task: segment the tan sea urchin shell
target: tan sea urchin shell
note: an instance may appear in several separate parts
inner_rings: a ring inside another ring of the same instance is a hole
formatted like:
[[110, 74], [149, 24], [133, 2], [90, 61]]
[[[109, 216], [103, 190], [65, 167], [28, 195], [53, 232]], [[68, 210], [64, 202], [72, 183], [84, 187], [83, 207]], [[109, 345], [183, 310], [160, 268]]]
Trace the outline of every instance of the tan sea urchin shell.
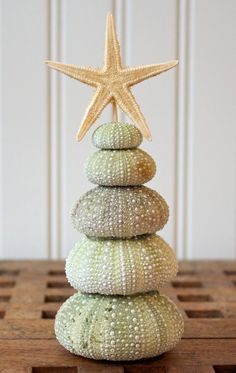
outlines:
[[146, 235], [127, 240], [125, 239], [99, 239], [86, 237], [71, 250], [66, 262], [66, 273], [68, 280], [73, 287], [83, 292], [90, 293], [127, 295], [160, 289], [159, 288], [176, 275], [177, 271], [177, 262], [173, 251], [165, 241], [160, 236], [154, 235]]
[[134, 148], [140, 145], [142, 141], [142, 135], [138, 128], [131, 124], [124, 123], [120, 123], [114, 122], [116, 123], [108, 123], [104, 124], [97, 128], [93, 134], [93, 142], [96, 147], [103, 149], [123, 149]]
[[106, 186], [123, 186], [140, 185], [152, 179], [155, 174], [156, 168], [155, 163], [151, 156], [145, 152], [139, 149], [128, 149], [126, 150], [100, 150], [92, 154], [86, 164], [86, 173], [89, 180], [93, 183]]
[[71, 297], [62, 305], [57, 314], [55, 322], [55, 328], [56, 336], [59, 341], [65, 348], [73, 353], [87, 357], [96, 359], [119, 360], [133, 360], [155, 356], [169, 350], [175, 346], [180, 339], [183, 332], [183, 320], [180, 312], [172, 301], [165, 296], [159, 295], [158, 291], [134, 296], [109, 296], [85, 294], [76, 294]]
[[150, 233], [154, 233], [163, 228], [167, 221], [169, 212], [168, 207], [164, 199], [155, 191], [144, 186], [130, 187], [105, 187], [99, 186], [89, 191], [80, 198], [74, 205], [71, 212], [72, 221], [75, 228], [81, 232], [89, 236], [102, 237], [107, 237], [128, 238], [139, 235]]

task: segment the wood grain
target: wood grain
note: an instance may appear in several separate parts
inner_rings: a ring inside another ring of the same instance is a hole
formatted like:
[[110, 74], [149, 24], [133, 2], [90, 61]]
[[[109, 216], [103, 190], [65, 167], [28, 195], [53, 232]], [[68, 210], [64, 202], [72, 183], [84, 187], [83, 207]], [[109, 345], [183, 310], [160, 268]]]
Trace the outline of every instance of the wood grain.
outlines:
[[236, 370], [236, 261], [213, 261], [181, 262], [179, 274], [174, 282], [168, 284], [162, 291], [173, 299], [181, 310], [185, 319], [185, 330], [183, 338], [174, 350], [155, 358], [141, 361], [116, 363], [90, 360], [71, 354], [59, 345], [55, 338], [54, 331], [54, 317], [62, 302], [76, 291], [69, 287], [64, 274], [64, 262], [58, 261], [21, 261], [17, 262], [3, 261], [0, 265], [0, 373], [93, 373], [134, 373], [138, 372], [159, 373], [221, 373], [226, 371], [232, 373]]

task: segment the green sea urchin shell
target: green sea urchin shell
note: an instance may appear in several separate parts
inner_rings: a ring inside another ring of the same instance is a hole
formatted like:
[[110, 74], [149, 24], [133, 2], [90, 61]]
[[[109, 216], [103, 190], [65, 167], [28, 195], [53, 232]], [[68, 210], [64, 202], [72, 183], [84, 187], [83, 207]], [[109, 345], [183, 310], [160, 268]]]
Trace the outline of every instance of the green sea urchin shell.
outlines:
[[102, 237], [107, 237], [128, 238], [149, 233], [154, 233], [163, 228], [168, 219], [168, 207], [164, 199], [155, 191], [144, 186], [130, 187], [105, 187], [99, 186], [89, 191], [80, 198], [74, 205], [71, 212], [72, 221], [75, 228], [81, 232], [89, 236]]
[[165, 296], [158, 295], [158, 291], [134, 296], [122, 297], [124, 296], [109, 296], [85, 294], [76, 294], [71, 297], [62, 305], [57, 314], [55, 322], [55, 331], [57, 339], [66, 349], [75, 354], [95, 359], [120, 360], [133, 360], [155, 356], [160, 354], [173, 348], [180, 339], [183, 332], [183, 320], [181, 314], [173, 302]]
[[86, 237], [71, 250], [66, 262], [66, 274], [69, 282], [74, 288], [87, 293], [112, 294], [128, 295], [143, 292], [147, 292], [158, 289], [177, 274], [177, 262], [173, 251], [165, 241], [160, 236], [154, 235], [147, 235], [128, 240], [122, 239], [98, 239]]
[[125, 150], [100, 150], [92, 154], [89, 159], [86, 166], [86, 173], [89, 180], [93, 183], [106, 186], [123, 186], [140, 185], [147, 182], [152, 179], [155, 174], [156, 168], [155, 163], [151, 156], [139, 149], [129, 149]]
[[96, 147], [103, 149], [123, 149], [134, 148], [140, 145], [142, 141], [142, 135], [136, 126], [130, 124], [124, 123], [120, 123], [116, 122], [114, 123], [110, 123], [104, 124], [97, 128], [93, 134], [93, 142]]

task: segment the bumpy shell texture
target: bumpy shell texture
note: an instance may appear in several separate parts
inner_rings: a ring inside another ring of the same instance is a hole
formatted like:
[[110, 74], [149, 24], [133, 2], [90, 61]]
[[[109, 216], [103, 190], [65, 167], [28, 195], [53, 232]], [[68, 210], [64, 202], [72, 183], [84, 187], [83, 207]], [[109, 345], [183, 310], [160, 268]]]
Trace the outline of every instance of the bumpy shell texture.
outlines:
[[114, 122], [116, 123], [107, 123], [102, 125], [96, 129], [93, 135], [93, 142], [96, 147], [103, 149], [123, 149], [134, 148], [140, 145], [142, 141], [142, 135], [140, 131], [139, 131], [137, 127], [131, 124], [124, 123], [120, 123]]
[[105, 187], [99, 186], [89, 191], [80, 198], [74, 205], [71, 212], [72, 221], [75, 228], [81, 232], [89, 236], [102, 237], [107, 237], [128, 238], [139, 235], [154, 233], [163, 228], [168, 219], [169, 213], [168, 207], [164, 199], [155, 191], [149, 188], [143, 186], [131, 187]]
[[155, 163], [151, 156], [139, 149], [129, 149], [125, 150], [100, 150], [92, 154], [86, 165], [86, 173], [89, 181], [96, 184], [106, 186], [122, 186], [141, 185], [152, 179], [155, 174], [156, 168]]
[[121, 360], [133, 360], [155, 356], [160, 354], [173, 348], [180, 339], [183, 332], [183, 320], [179, 311], [173, 302], [165, 296], [161, 296], [156, 292], [125, 297], [121, 296], [108, 296], [85, 294], [76, 294], [69, 298], [61, 307], [57, 314], [55, 322], [55, 328], [56, 336], [60, 343], [70, 352], [94, 359]]
[[90, 293], [127, 295], [160, 289], [159, 288], [176, 275], [177, 271], [177, 263], [174, 252], [164, 240], [159, 235], [149, 235], [147, 236], [140, 236], [136, 238], [127, 240], [123, 239], [99, 239], [86, 237], [72, 249], [66, 262], [66, 275], [71, 285], [75, 288], [83, 292]]
[[168, 220], [169, 212], [166, 202], [157, 192], [140, 184], [150, 181], [156, 172], [155, 162], [147, 153], [137, 148], [142, 141], [142, 134], [134, 125], [120, 123], [110, 123], [100, 126], [93, 134], [93, 144], [100, 149], [91, 155], [86, 165], [86, 171], [88, 179], [99, 186], [87, 192], [72, 207], [71, 216], [74, 227], [86, 236], [71, 251], [66, 262], [66, 275], [72, 286], [79, 291], [65, 302], [58, 311], [55, 321], [55, 331], [57, 339], [66, 349], [75, 354], [95, 359], [118, 360], [134, 360], [156, 356], [173, 348], [183, 335], [183, 319], [181, 313], [172, 301], [165, 296], [161, 296], [157, 290], [176, 275], [178, 266], [174, 252], [164, 240], [154, 233], [163, 228]]

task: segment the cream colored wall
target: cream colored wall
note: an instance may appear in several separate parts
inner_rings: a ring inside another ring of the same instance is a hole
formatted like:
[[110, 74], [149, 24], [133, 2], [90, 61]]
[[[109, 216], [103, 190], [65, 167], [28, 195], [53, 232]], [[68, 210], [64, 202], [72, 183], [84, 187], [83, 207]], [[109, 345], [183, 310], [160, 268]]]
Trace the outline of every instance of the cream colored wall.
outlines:
[[[90, 88], [54, 72], [49, 72], [43, 61], [48, 58], [82, 65], [102, 66], [106, 12], [112, 11], [115, 17], [125, 65], [156, 63], [177, 58], [181, 61], [178, 68], [137, 86], [133, 90], [153, 133], [153, 143], [144, 142], [143, 147], [157, 160], [158, 174], [149, 185], [159, 191], [169, 203], [171, 214], [170, 221], [160, 234], [176, 249], [179, 258], [234, 258], [236, 253], [236, 104], [235, 100], [236, 86], [236, 0], [125, 0], [50, 0], [0, 0], [1, 21], [0, 30], [2, 42], [0, 48], [1, 94], [0, 98], [1, 112], [0, 132], [1, 160], [1, 218], [0, 225], [1, 233], [0, 258], [52, 258], [65, 257], [80, 235], [71, 226], [69, 212], [72, 202], [92, 186], [87, 182], [83, 169], [83, 164], [88, 155], [94, 150], [91, 144], [91, 132], [79, 145], [75, 140], [75, 134], [92, 93]], [[109, 107], [101, 116], [99, 123], [112, 119]]]

